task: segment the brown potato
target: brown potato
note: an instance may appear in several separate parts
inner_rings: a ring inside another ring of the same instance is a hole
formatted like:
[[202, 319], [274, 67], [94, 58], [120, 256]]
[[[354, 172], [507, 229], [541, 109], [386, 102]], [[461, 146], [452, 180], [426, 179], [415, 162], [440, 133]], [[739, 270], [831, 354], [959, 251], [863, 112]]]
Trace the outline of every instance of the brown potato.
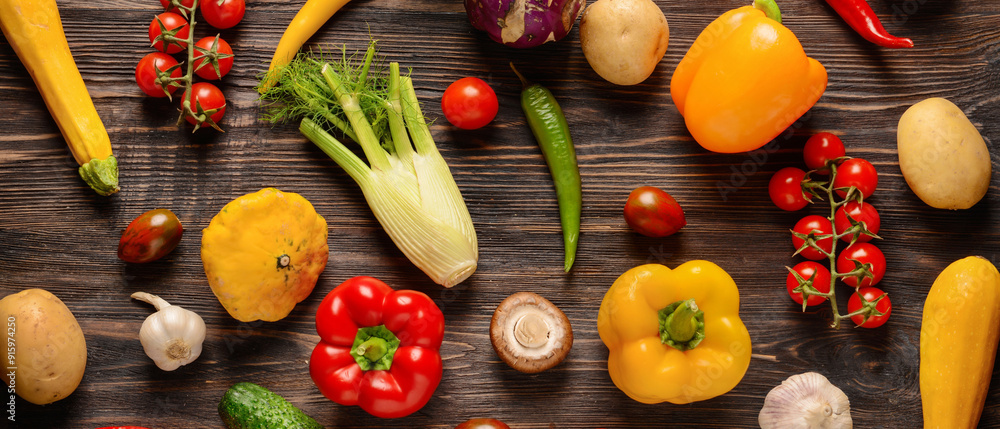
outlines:
[[4, 367], [15, 367], [13, 381], [9, 371], [4, 371], [4, 380], [7, 386], [14, 385], [16, 394], [29, 402], [40, 405], [48, 404], [67, 397], [77, 388], [82, 379], [86, 365], [87, 351], [84, 335], [74, 316], [61, 300], [43, 289], [29, 289], [5, 297], [0, 302], [0, 317], [5, 327], [5, 344]]
[[940, 98], [930, 98], [911, 106], [901, 117], [898, 126], [897, 139], [899, 163], [904, 179], [918, 197], [932, 207], [944, 209], [968, 209], [982, 199], [988, 190], [992, 175], [990, 154], [983, 138], [961, 109], [946, 99]]
[[619, 85], [632, 85], [640, 83], [648, 78], [663, 57], [668, 46], [669, 30], [667, 21], [662, 11], [652, 0], [599, 0], [586, 8], [581, 20], [580, 29], [581, 46], [589, 64], [602, 78]]

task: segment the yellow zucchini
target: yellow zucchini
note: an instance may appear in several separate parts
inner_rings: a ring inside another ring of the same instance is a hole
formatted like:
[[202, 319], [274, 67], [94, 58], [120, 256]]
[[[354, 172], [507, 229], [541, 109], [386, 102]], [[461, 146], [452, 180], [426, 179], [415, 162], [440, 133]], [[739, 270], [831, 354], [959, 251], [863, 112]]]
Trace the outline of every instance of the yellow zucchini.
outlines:
[[109, 195], [119, 191], [117, 161], [113, 155], [108, 134], [98, 114], [69, 49], [55, 0], [0, 0], [0, 29], [32, 77], [50, 112], [80, 167], [79, 174], [98, 194]]
[[339, 10], [351, 0], [307, 0], [286, 29], [279, 42], [268, 69], [268, 74], [257, 89], [261, 94], [276, 83], [276, 72], [293, 60], [305, 42], [311, 37]]
[[920, 339], [920, 386], [923, 408], [924, 428], [959, 429], [971, 429], [976, 427], [984, 407], [990, 381], [1000, 334], [1000, 273], [989, 260], [973, 256], [956, 261], [943, 270], [932, 285], [924, 305]]

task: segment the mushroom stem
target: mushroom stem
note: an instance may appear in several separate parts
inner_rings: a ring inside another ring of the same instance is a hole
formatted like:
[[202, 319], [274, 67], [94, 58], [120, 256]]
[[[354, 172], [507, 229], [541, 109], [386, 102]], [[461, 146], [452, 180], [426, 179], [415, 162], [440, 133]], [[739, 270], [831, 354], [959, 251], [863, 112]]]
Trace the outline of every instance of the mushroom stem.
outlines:
[[682, 351], [693, 349], [704, 339], [704, 315], [693, 299], [683, 300], [671, 304], [659, 312], [661, 342]]
[[548, 338], [549, 328], [543, 317], [535, 313], [528, 313], [519, 318], [515, 323], [514, 330], [514, 337], [519, 344], [527, 348], [537, 348], [546, 344]]

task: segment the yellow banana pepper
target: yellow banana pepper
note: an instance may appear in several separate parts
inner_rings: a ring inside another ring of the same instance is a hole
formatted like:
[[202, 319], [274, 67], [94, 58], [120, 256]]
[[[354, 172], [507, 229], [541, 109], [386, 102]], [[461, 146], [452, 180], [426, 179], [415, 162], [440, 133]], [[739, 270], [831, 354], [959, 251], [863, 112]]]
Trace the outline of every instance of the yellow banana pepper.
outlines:
[[713, 398], [732, 390], [742, 379], [749, 365], [751, 352], [750, 336], [739, 316], [739, 296], [736, 284], [724, 270], [712, 262], [696, 260], [685, 263], [673, 270], [658, 264], [643, 265], [629, 270], [618, 278], [605, 295], [600, 308], [597, 322], [600, 337], [609, 350], [608, 369], [612, 380], [619, 389], [637, 401], [650, 404], [668, 401], [677, 405]]
[[[734, 153], [756, 150], [779, 135], [814, 105], [826, 89], [827, 75], [825, 68], [817, 61], [807, 56], [795, 35], [780, 23], [780, 12], [774, 16], [752, 6], [745, 6], [727, 12], [714, 21], [700, 34], [679, 64], [671, 80], [671, 96], [693, 138], [703, 147], [713, 152]], [[770, 5], [777, 9], [772, 0]]]

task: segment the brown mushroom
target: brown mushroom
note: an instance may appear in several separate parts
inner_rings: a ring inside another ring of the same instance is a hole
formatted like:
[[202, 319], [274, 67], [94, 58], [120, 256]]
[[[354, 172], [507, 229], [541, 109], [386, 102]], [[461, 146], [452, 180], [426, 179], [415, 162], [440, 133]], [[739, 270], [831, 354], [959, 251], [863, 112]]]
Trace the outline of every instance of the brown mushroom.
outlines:
[[535, 293], [527, 292], [518, 292], [505, 299], [497, 308], [491, 321], [490, 336], [493, 347], [498, 356], [512, 368], [525, 373], [537, 373], [555, 366], [564, 359], [572, 347], [573, 337], [571, 325], [565, 314], [549, 301]]

